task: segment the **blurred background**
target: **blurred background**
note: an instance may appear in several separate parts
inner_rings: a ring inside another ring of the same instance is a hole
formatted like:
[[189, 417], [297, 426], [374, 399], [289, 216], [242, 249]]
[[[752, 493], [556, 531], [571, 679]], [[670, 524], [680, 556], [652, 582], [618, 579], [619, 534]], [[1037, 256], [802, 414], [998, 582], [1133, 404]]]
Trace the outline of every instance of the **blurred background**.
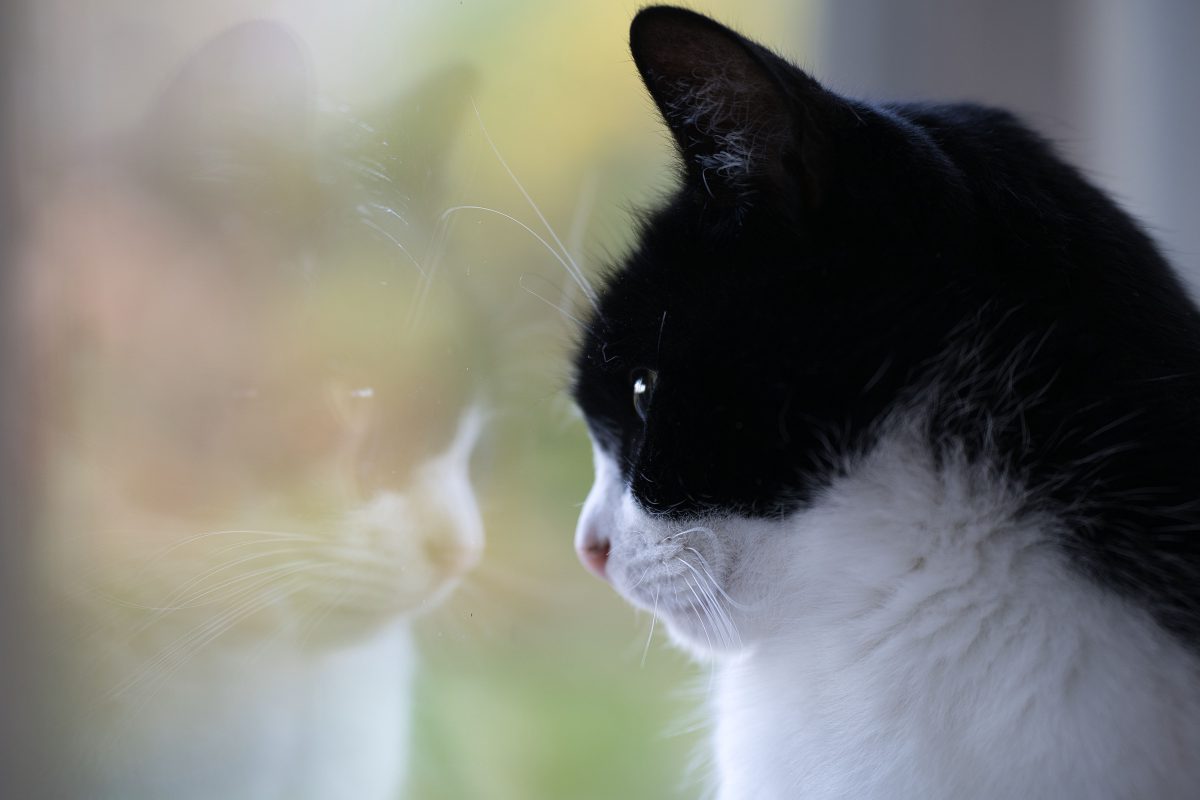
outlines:
[[[0, 569], [5, 797], [158, 797], [662, 798], [700, 795], [707, 671], [674, 652], [659, 632], [575, 562], [571, 532], [591, 479], [590, 446], [566, 395], [567, 360], [582, 300], [574, 271], [595, 281], [631, 242], [635, 209], [652, 205], [672, 187], [671, 149], [625, 49], [634, 2], [363, 0], [163, 2], [42, 0], [5, 6], [3, 112], [3, 404], [0, 410]], [[1014, 0], [1010, 3], [867, 0], [711, 2], [691, 4], [788, 55], [838, 92], [875, 99], [974, 99], [1013, 107], [1144, 221], [1189, 279], [1200, 277], [1200, 55], [1200, 5], [1189, 0]], [[374, 795], [349, 776], [334, 790], [285, 788], [297, 765], [350, 769], [381, 740], [404, 758], [373, 757], [405, 787]], [[477, 406], [489, 417], [469, 463], [474, 496], [444, 494], [457, 473], [437, 473]], [[242, 790], [204, 794], [202, 773], [222, 771]], [[363, 720], [411, 718], [411, 730], [375, 730]], [[367, 679], [394, 669], [400, 696]], [[417, 664], [407, 685], [409, 641]]]

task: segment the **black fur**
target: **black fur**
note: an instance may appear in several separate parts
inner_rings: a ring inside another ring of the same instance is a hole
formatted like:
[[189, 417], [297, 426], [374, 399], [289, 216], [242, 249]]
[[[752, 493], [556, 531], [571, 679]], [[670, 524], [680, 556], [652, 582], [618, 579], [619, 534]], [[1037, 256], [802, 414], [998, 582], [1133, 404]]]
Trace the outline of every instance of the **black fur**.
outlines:
[[[843, 457], [867, 448], [889, 414], [907, 407], [928, 409], [927, 434], [937, 448], [964, 448], [1028, 487], [1032, 505], [1064, 519], [1063, 546], [1087, 574], [1151, 608], [1164, 627], [1200, 648], [1200, 316], [1174, 272], [1134, 221], [1009, 113], [976, 105], [873, 105], [837, 98], [781, 58], [702, 17], [678, 9], [650, 8], [638, 15], [631, 34], [635, 59], [680, 145], [683, 167], [680, 191], [644, 221], [640, 244], [610, 276], [577, 353], [574, 395], [600, 445], [618, 457], [636, 499], [651, 512], [682, 516], [719, 509], [766, 517], [801, 509], [834, 474]], [[760, 160], [735, 175], [704, 160], [737, 123], [754, 127]], [[717, 86], [737, 98], [700, 93], [711, 114], [690, 119], [679, 111], [688, 76], [700, 81], [732, 70], [737, 81]], [[645, 423], [632, 405], [631, 371], [650, 368], [659, 374]], [[689, 62], [698, 54], [710, 61], [697, 71]]]

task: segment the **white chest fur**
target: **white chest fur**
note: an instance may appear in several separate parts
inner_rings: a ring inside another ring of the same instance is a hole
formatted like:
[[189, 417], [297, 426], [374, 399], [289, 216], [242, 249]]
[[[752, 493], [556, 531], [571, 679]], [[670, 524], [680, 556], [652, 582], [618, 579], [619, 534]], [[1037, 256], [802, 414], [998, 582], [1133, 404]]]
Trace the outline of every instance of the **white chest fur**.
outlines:
[[[718, 516], [674, 525], [642, 513], [626, 492], [615, 502], [612, 487], [595, 487], [581, 525], [613, 531], [608, 577], [630, 601], [657, 610], [678, 643], [703, 655], [718, 650], [714, 741], [721, 800], [816, 798], [903, 800], [966, 798], [1194, 798], [1200, 795], [1200, 672], [1196, 659], [1138, 608], [1080, 576], [1055, 545], [1056, 520], [1022, 510], [1022, 497], [986, 469], [935, 461], [906, 437], [895, 437], [860, 462], [802, 513], [777, 522]], [[716, 647], [715, 614], [663, 601], [681, 581], [698, 590], [701, 570], [674, 566], [682, 557], [697, 560], [713, 578], [710, 605], [722, 605], [739, 636]], [[615, 471], [604, 467], [597, 474], [610, 480]]]
[[[721, 798], [1048, 798], [1195, 798], [1200, 790], [1200, 674], [1195, 661], [1138, 609], [1076, 575], [1054, 546], [1054, 520], [1016, 513], [1019, 500], [986, 471], [933, 465], [907, 448], [880, 451], [775, 537], [793, 546], [766, 548], [787, 579], [761, 597], [776, 612], [756, 644], [722, 667], [717, 700], [717, 756], [724, 781]], [[769, 562], [749, 560], [740, 569], [770, 570]]]

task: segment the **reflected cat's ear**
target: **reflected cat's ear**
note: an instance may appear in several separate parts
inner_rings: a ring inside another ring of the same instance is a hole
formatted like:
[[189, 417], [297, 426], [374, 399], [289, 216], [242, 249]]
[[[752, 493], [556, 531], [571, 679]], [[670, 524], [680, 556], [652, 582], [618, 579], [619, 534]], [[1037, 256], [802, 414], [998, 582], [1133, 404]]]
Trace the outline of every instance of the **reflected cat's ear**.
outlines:
[[296, 217], [293, 206], [311, 199], [304, 190], [309, 172], [314, 91], [307, 55], [293, 35], [281, 25], [266, 20], [239, 24], [210, 39], [189, 57], [152, 106], [135, 141], [134, 159], [155, 185], [172, 197], [212, 216], [259, 215], [268, 208], [275, 217]]
[[635, 16], [631, 28], [631, 52], [644, 81], [673, 135], [687, 169], [690, 184], [719, 204], [739, 208], [752, 204], [755, 194], [796, 190], [804, 207], [819, 205], [825, 169], [824, 144], [832, 126], [845, 115], [845, 104], [805, 74], [761, 46], [700, 14], [673, 7], [648, 7]]
[[235, 26], [209, 40], [188, 59], [170, 84], [165, 88], [151, 112], [147, 127], [151, 133], [181, 143], [189, 139], [206, 143], [238, 137], [254, 137], [278, 143], [303, 135], [310, 123], [313, 89], [307, 57], [299, 43], [286, 28], [274, 22], [252, 21]]

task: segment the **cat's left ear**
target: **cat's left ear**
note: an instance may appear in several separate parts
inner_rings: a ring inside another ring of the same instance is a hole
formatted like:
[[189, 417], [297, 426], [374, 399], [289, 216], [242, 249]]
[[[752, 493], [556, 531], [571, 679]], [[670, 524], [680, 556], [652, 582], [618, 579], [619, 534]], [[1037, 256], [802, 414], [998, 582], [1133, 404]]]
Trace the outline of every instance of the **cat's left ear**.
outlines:
[[747, 207], [758, 194], [795, 190], [805, 208], [819, 205], [825, 179], [826, 143], [831, 130], [845, 114], [845, 103], [804, 73], [761, 46], [702, 15], [679, 8], [651, 6], [638, 13], [631, 26], [630, 40], [632, 55], [646, 85], [675, 138], [691, 184], [717, 204], [735, 208]]

